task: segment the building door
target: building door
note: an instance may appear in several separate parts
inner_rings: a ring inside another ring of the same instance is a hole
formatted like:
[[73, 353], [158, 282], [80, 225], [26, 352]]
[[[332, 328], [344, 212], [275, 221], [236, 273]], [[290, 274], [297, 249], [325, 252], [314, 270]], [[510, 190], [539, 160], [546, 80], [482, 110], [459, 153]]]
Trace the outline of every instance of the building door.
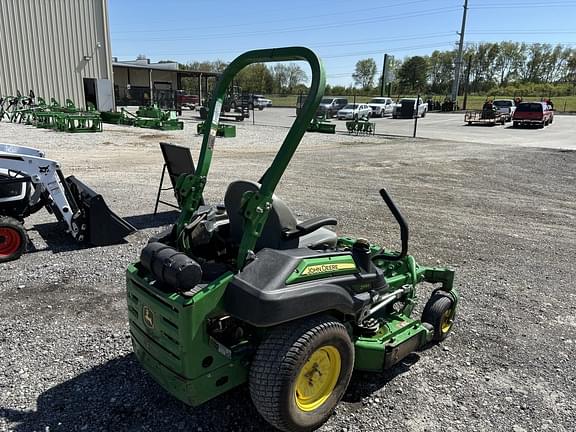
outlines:
[[96, 91], [97, 107], [99, 111], [112, 111], [114, 108], [114, 91], [112, 81], [108, 79], [97, 79], [96, 82]]
[[95, 107], [97, 107], [96, 84], [96, 79], [92, 78], [83, 78], [84, 89], [85, 103], [85, 107], [88, 107], [90, 103]]
[[112, 81], [107, 79], [83, 78], [84, 86], [85, 103], [87, 108], [89, 103], [93, 105], [98, 111], [110, 111], [114, 109], [114, 95]]
[[154, 81], [153, 86], [153, 99], [155, 104], [164, 109], [175, 109], [175, 92], [173, 89], [171, 82], [161, 81]]

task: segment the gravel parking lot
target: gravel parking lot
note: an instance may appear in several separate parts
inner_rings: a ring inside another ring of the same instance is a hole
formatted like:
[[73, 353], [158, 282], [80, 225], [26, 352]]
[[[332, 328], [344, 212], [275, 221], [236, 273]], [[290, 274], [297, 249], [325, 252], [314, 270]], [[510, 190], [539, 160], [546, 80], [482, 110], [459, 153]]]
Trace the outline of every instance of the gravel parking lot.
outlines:
[[[422, 263], [454, 267], [462, 300], [453, 334], [443, 343], [414, 354], [399, 366], [382, 374], [355, 374], [343, 402], [321, 431], [554, 431], [574, 431], [576, 403], [576, 293], [573, 288], [576, 265], [576, 145], [573, 138], [576, 117], [560, 116], [546, 129], [464, 127], [461, 114], [431, 114], [419, 122], [419, 140], [402, 137], [411, 133], [411, 121], [377, 119], [377, 137], [307, 134], [276, 192], [302, 217], [336, 216], [339, 234], [351, 233], [388, 246], [398, 245], [398, 229], [378, 196], [378, 188], [387, 187], [411, 226], [410, 252]], [[185, 131], [166, 132], [108, 125], [102, 134], [66, 134], [0, 122], [0, 141], [42, 148], [50, 158], [60, 161], [65, 175], [75, 175], [104, 195], [111, 209], [141, 229], [121, 245], [99, 248], [78, 246], [45, 210], [26, 220], [33, 249], [18, 261], [0, 264], [0, 431], [270, 431], [251, 404], [247, 387], [241, 387], [198, 408], [187, 407], [167, 394], [141, 369], [131, 352], [126, 313], [124, 271], [153, 233], [175, 220], [176, 213], [163, 206], [157, 219], [151, 216], [162, 167], [158, 141], [190, 145], [195, 159], [202, 139], [195, 135], [195, 113], [185, 112]], [[227, 183], [238, 178], [257, 180], [272, 159], [294, 113], [290, 110], [268, 109], [256, 113], [256, 126], [249, 121], [237, 125], [237, 139], [218, 139], [206, 196], [208, 202], [221, 202]]]

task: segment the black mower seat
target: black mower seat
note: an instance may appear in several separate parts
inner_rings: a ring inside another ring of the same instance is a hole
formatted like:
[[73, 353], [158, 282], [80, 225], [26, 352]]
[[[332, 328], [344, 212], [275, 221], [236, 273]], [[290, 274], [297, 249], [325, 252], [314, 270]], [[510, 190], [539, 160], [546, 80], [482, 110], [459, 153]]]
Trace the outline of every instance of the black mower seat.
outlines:
[[[299, 222], [291, 211], [281, 199], [273, 194], [273, 203], [268, 218], [261, 235], [256, 245], [255, 252], [261, 249], [266, 248], [285, 250], [300, 247], [318, 248], [323, 246], [334, 247], [337, 241], [337, 236], [335, 232], [322, 227], [328, 225], [336, 225], [336, 220], [332, 218], [316, 218], [303, 222]], [[241, 180], [230, 183], [225, 194], [224, 202], [230, 223], [230, 232], [232, 240], [239, 245], [242, 238], [244, 225], [244, 219], [242, 215], [242, 197], [247, 192], [257, 192], [260, 188], [260, 184], [250, 181]]]

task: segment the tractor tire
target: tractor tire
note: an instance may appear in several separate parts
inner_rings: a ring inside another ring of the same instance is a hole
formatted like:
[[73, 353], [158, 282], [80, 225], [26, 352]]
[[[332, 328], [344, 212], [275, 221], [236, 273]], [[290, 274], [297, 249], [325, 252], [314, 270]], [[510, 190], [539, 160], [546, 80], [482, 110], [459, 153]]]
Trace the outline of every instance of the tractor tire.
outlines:
[[433, 328], [434, 333], [433, 340], [438, 342], [446, 339], [452, 328], [453, 324], [453, 319], [452, 319], [454, 303], [450, 296], [437, 292], [427, 302], [423, 311], [421, 321], [430, 324]]
[[314, 430], [328, 420], [335, 407], [345, 392], [352, 374], [354, 362], [354, 347], [346, 328], [341, 322], [328, 315], [307, 318], [276, 327], [264, 339], [258, 348], [251, 366], [249, 378], [249, 387], [252, 400], [259, 413], [274, 427], [287, 432], [300, 432]]
[[22, 224], [16, 219], [9, 217], [0, 217], [0, 263], [18, 259], [25, 252], [27, 244], [27, 236]]

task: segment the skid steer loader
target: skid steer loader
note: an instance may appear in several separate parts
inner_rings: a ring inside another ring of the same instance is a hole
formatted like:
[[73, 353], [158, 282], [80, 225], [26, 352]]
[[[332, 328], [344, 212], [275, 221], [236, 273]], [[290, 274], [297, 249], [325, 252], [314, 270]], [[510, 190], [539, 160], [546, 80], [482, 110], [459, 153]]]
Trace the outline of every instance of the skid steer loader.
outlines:
[[73, 176], [64, 178], [57, 161], [45, 158], [43, 152], [34, 148], [0, 143], [0, 263], [19, 258], [26, 250], [28, 239], [23, 225], [24, 219], [44, 207], [66, 225], [69, 232], [76, 240], [98, 246], [108, 245], [117, 243], [136, 229], [110, 210], [101, 196]]
[[[333, 217], [318, 217], [299, 222], [290, 209], [274, 192], [315, 113], [325, 88], [324, 70], [318, 57], [306, 47], [290, 47], [246, 52], [235, 59], [222, 74], [210, 105], [201, 151], [195, 173], [181, 174], [175, 188], [181, 210], [177, 223], [169, 230], [151, 240], [127, 271], [127, 301], [131, 338], [136, 357], [153, 378], [175, 397], [193, 406], [201, 404], [237, 386], [248, 383], [251, 398], [260, 414], [271, 424], [282, 431], [295, 432], [311, 431], [326, 421], [345, 392], [354, 370], [379, 372], [392, 367], [412, 352], [431, 342], [444, 340], [452, 328], [459, 296], [453, 286], [454, 271], [446, 268], [420, 266], [408, 252], [408, 225], [386, 191], [381, 188], [380, 196], [399, 224], [402, 247], [398, 252], [361, 239], [337, 234], [326, 227], [338, 224]], [[310, 93], [270, 166], [259, 181], [237, 180], [229, 184], [222, 205], [203, 205], [203, 194], [215, 145], [222, 102], [233, 77], [246, 66], [254, 62], [308, 60], [312, 73]], [[412, 316], [422, 281], [436, 285], [420, 317]]]

